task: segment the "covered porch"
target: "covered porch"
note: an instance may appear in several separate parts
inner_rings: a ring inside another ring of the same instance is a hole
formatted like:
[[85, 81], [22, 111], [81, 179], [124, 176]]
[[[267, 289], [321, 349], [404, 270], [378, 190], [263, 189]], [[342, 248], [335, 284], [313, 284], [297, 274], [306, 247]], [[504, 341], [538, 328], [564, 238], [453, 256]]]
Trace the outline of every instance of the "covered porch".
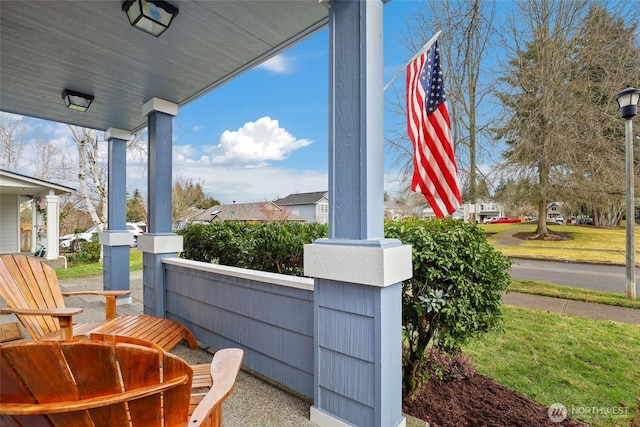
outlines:
[[[406, 424], [401, 412], [401, 281], [411, 277], [411, 248], [383, 237], [383, 132], [382, 29], [384, 0], [355, 0], [239, 1], [171, 1], [179, 12], [165, 33], [156, 38], [131, 26], [118, 1], [6, 1], [0, 2], [0, 107], [1, 111], [104, 131], [109, 150], [108, 231], [99, 236], [104, 248], [103, 288], [110, 290], [130, 289], [129, 254], [130, 236], [125, 227], [126, 177], [121, 173], [126, 163], [126, 142], [135, 131], [148, 129], [148, 233], [140, 237], [137, 247], [143, 251], [142, 308], [145, 313], [179, 320], [192, 329], [198, 340], [215, 349], [233, 344], [251, 352], [245, 365], [311, 398], [310, 421], [322, 426], [396, 426]], [[305, 274], [310, 277], [303, 286], [285, 287], [258, 279], [269, 291], [269, 301], [253, 296], [262, 286], [243, 286], [248, 278], [222, 274], [213, 266], [191, 264], [176, 257], [182, 250], [182, 239], [171, 230], [172, 147], [173, 119], [183, 106], [281, 52], [327, 25], [329, 29], [329, 201], [329, 238], [305, 247]], [[248, 308], [253, 316], [276, 317], [279, 323], [261, 331], [235, 314]], [[85, 104], [69, 109], [62, 98], [70, 95], [85, 99]], [[303, 304], [288, 305], [280, 298], [301, 300]], [[288, 311], [304, 324], [280, 315]], [[224, 296], [222, 305], [211, 305]]]

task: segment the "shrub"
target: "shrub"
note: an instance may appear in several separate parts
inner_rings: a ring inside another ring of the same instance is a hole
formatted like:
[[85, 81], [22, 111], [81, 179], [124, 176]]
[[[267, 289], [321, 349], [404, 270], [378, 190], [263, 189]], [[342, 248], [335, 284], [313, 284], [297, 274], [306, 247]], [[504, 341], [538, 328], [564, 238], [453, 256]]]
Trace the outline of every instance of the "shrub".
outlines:
[[88, 263], [99, 262], [101, 253], [101, 245], [98, 240], [98, 235], [96, 232], [93, 236], [91, 241], [83, 241], [79, 242], [80, 248], [80, 252], [77, 253], [75, 259], [76, 262]]
[[454, 356], [463, 344], [473, 337], [498, 327], [501, 316], [501, 296], [508, 286], [511, 261], [489, 245], [483, 232], [477, 226], [450, 219], [432, 219], [426, 220], [406, 219], [385, 222], [385, 237], [397, 239], [412, 246], [413, 277], [403, 283], [403, 384], [407, 400], [413, 399], [428, 376], [429, 348], [432, 347]]
[[276, 221], [255, 223], [226, 221], [207, 224], [190, 224], [178, 233], [184, 237], [184, 250], [182, 254], [183, 258], [263, 271], [299, 276], [303, 275], [303, 258], [304, 244], [311, 243], [315, 240], [327, 236], [328, 230], [326, 225], [311, 223], [306, 224]]
[[429, 378], [434, 378], [441, 381], [461, 380], [475, 376], [475, 370], [472, 365], [470, 359], [458, 352], [452, 354], [441, 352], [436, 347], [432, 347], [428, 350], [426, 362], [426, 372]]

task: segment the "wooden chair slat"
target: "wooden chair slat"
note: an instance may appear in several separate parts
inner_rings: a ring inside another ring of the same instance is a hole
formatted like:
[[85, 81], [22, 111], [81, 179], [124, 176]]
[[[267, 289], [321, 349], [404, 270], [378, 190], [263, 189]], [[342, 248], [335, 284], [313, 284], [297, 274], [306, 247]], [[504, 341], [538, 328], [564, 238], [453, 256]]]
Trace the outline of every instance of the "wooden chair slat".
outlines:
[[21, 346], [3, 345], [0, 349], [3, 359], [7, 360], [20, 375], [22, 381], [39, 403], [73, 400], [78, 398], [78, 392], [73, 379], [59, 350], [59, 344], [55, 342], [43, 342], [31, 343], [28, 353], [20, 349], [28, 343], [24, 342]]
[[178, 425], [188, 419], [189, 415], [189, 404], [193, 373], [192, 369], [179, 358], [166, 352], [164, 359], [164, 380], [168, 381], [186, 374], [190, 379], [188, 383], [181, 387], [177, 387], [165, 393], [166, 398], [163, 406], [165, 426]]
[[[17, 266], [23, 274], [24, 281], [21, 285], [22, 291], [26, 293], [30, 292], [32, 296], [37, 308], [44, 309], [52, 308], [56, 307], [61, 308], [65, 307], [60, 291], [56, 276], [52, 281], [50, 275], [45, 274], [46, 267], [50, 267], [34, 258], [26, 257], [15, 258]], [[47, 334], [48, 333], [59, 328], [57, 319], [52, 318], [45, 316], [40, 316], [37, 320]]]
[[[21, 308], [25, 307], [34, 308], [38, 308], [34, 299], [32, 298], [31, 293], [19, 268], [14, 257], [3, 257], [0, 263], [0, 294], [10, 307], [15, 308]], [[18, 318], [25, 327], [30, 336], [34, 339], [40, 338], [51, 330], [46, 321], [35, 316], [23, 316], [19, 315]], [[25, 287], [28, 291], [25, 293]]]
[[[105, 394], [115, 394], [121, 392], [123, 388], [118, 367], [112, 347], [106, 343], [103, 347], [96, 347], [88, 341], [81, 343], [71, 343], [67, 342], [60, 344], [63, 354], [76, 381], [79, 394], [81, 399], [88, 399], [101, 396]], [[125, 403], [90, 409], [88, 413], [95, 426], [104, 425], [125, 425], [128, 421], [128, 411]], [[101, 369], [94, 369], [97, 365]]]
[[0, 426], [7, 427], [54, 427], [50, 420], [46, 415], [24, 416], [19, 418], [19, 420], [12, 416], [0, 415]]
[[[160, 383], [160, 360], [156, 352], [151, 352], [147, 349], [122, 342], [117, 348], [117, 353], [122, 375], [123, 383], [125, 390], [130, 390], [151, 385]], [[129, 402], [130, 417], [133, 426], [154, 425], [158, 425], [162, 418], [161, 405], [161, 399], [160, 395], [155, 395], [145, 398]]]
[[[13, 365], [3, 355], [4, 353], [0, 347], [0, 388], [2, 392], [0, 394], [0, 402], [34, 403], [37, 401], [22, 381], [18, 372], [16, 372]], [[46, 427], [51, 427], [52, 425], [46, 416], [41, 415], [26, 417], [20, 423], [12, 417], [4, 415], [0, 415], [0, 426], [10, 427], [15, 426], [21, 427], [27, 425], [37, 427], [41, 426]]]
[[[59, 344], [69, 369], [75, 380], [80, 399], [86, 399], [101, 395], [105, 393], [116, 393], [121, 391], [123, 387], [119, 377], [119, 371], [115, 356], [110, 345], [97, 346], [89, 341], [84, 341], [79, 343], [71, 342], [63, 342]], [[97, 365], [101, 369], [94, 369]]]

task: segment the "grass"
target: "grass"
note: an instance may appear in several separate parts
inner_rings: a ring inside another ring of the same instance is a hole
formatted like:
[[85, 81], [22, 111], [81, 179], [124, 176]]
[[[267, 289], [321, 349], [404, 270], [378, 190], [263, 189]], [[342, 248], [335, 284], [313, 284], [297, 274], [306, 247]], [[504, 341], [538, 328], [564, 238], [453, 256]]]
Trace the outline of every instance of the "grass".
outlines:
[[[492, 224], [490, 225], [479, 225], [487, 234], [489, 243], [505, 255], [511, 257], [524, 257], [554, 260], [603, 263], [612, 264], [625, 264], [626, 244], [626, 232], [623, 228], [609, 229], [604, 229], [587, 226], [563, 225], [548, 225], [551, 231], [567, 234], [572, 239], [559, 241], [520, 240], [518, 246], [500, 244], [497, 233], [506, 232], [535, 232], [536, 224]], [[638, 249], [638, 238], [636, 238], [636, 252]]]
[[633, 300], [628, 299], [625, 295], [560, 285], [545, 282], [522, 280], [512, 280], [512, 281], [507, 291], [547, 296], [572, 300], [604, 304], [629, 308], [640, 309], [640, 296]]
[[[66, 280], [101, 275], [103, 272], [103, 264], [99, 262], [94, 263], [77, 263], [73, 265], [69, 265], [65, 270], [64, 268], [55, 270], [59, 280]], [[130, 271], [137, 271], [142, 270], [142, 256], [143, 252], [138, 250], [132, 249], [130, 252]]]
[[570, 416], [582, 419], [594, 426], [628, 425], [635, 411], [640, 381], [640, 330], [639, 326], [568, 316], [529, 309], [505, 306], [503, 310], [504, 320], [504, 332], [491, 332], [463, 348], [463, 352], [471, 357], [478, 372], [547, 406], [560, 403], [567, 407]]

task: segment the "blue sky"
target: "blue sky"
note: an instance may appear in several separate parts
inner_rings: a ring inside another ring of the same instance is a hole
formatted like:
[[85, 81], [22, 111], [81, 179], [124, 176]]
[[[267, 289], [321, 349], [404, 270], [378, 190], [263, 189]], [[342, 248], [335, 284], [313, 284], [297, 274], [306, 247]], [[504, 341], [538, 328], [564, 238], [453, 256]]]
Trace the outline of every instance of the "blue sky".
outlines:
[[[328, 31], [325, 29], [255, 69], [237, 78], [181, 109], [174, 123], [174, 174], [202, 183], [207, 192], [224, 203], [261, 201], [270, 200], [296, 192], [322, 191], [328, 189]], [[418, 5], [417, 1], [393, 0], [384, 6], [384, 32], [385, 84], [414, 54], [405, 50], [401, 43], [406, 30], [405, 19]], [[389, 180], [389, 191], [395, 191], [399, 185], [392, 182], [395, 175], [388, 164]], [[388, 110], [384, 121], [396, 121], [401, 119]], [[395, 81], [394, 85], [404, 91], [404, 74]]]
[[[328, 187], [328, 29], [324, 30], [290, 48], [285, 52], [180, 109], [174, 121], [173, 162], [174, 177], [202, 184], [206, 193], [224, 203], [262, 202], [298, 192], [325, 191]], [[384, 82], [388, 82], [416, 52], [407, 52], [402, 44], [406, 37], [406, 20], [421, 2], [410, 0], [394, 0], [384, 5]], [[31, 128], [28, 142], [35, 143], [37, 133], [54, 143], [60, 152], [77, 165], [77, 151], [67, 125], [5, 115], [4, 119], [20, 121]], [[130, 195], [135, 188], [146, 194], [146, 167], [132, 156], [127, 163], [127, 185]], [[390, 158], [385, 164], [385, 190], [393, 195], [399, 188]], [[390, 105], [385, 105], [385, 128], [403, 126], [404, 118], [394, 114]], [[388, 96], [395, 89], [404, 92], [404, 72], [387, 91]], [[33, 161], [25, 161], [21, 173], [32, 174]], [[59, 182], [76, 188], [76, 182]], [[105, 160], [107, 144], [103, 144]]]

